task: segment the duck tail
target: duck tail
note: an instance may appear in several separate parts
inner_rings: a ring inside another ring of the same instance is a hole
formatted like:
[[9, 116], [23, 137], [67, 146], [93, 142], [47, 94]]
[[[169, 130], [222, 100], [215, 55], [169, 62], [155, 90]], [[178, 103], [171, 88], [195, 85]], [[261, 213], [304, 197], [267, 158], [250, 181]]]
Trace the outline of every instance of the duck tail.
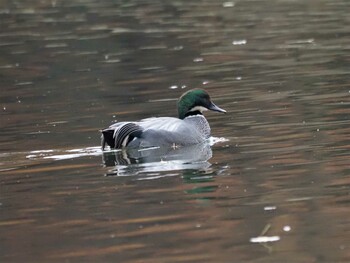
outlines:
[[101, 143], [102, 150], [105, 150], [104, 149], [107, 143], [111, 148], [118, 149], [125, 147], [136, 137], [140, 137], [143, 131], [143, 129], [138, 125], [134, 123], [123, 123], [123, 124], [116, 126], [112, 126], [106, 129], [102, 130]]

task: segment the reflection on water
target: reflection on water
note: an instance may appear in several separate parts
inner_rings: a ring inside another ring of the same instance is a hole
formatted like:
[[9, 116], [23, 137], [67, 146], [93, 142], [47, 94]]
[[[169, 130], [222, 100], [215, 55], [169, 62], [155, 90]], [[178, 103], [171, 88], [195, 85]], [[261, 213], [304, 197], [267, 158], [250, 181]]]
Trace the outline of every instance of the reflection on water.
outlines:
[[[349, 1], [318, 0], [226, 1], [108, 1], [0, 1], [0, 83], [0, 232], [1, 262], [284, 262], [289, 258], [294, 262], [350, 262], [349, 179], [350, 86], [349, 77]], [[190, 148], [103, 152], [99, 148], [99, 130], [114, 121], [138, 120], [149, 116], [176, 116], [176, 99], [188, 88], [205, 87], [217, 103], [229, 112], [225, 115], [206, 114], [214, 136], [226, 138], [210, 146], [202, 145]]]
[[112, 151], [103, 154], [103, 161], [106, 166], [117, 166], [106, 174], [111, 175], [135, 175], [145, 173], [151, 173], [152, 178], [161, 178], [160, 173], [154, 173], [156, 172], [175, 171], [188, 169], [199, 170], [209, 168], [211, 164], [207, 162], [212, 156], [212, 152], [209, 143], [204, 143], [192, 146], [173, 148], [159, 148], [137, 149], [133, 149], [118, 151]]

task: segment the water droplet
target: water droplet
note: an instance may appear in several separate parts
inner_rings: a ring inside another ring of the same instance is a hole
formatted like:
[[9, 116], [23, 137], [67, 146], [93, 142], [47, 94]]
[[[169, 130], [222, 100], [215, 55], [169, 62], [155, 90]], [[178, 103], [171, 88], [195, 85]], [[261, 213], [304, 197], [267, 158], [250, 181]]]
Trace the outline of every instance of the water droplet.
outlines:
[[192, 61], [195, 62], [201, 62], [205, 59], [201, 58], [196, 58]]
[[289, 232], [291, 229], [292, 228], [288, 225], [287, 225], [283, 227], [283, 229], [285, 232]]

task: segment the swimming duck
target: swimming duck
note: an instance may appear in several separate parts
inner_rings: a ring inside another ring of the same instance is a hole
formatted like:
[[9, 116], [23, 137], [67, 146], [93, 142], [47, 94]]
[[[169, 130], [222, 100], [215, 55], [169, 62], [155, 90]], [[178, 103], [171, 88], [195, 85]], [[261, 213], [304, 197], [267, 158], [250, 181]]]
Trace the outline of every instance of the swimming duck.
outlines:
[[185, 146], [197, 144], [206, 141], [210, 136], [210, 127], [208, 122], [203, 115], [203, 111], [210, 110], [226, 114], [226, 111], [215, 105], [211, 100], [209, 95], [205, 90], [199, 89], [192, 89], [183, 94], [179, 99], [177, 103], [178, 113], [178, 118], [170, 117], [155, 117], [147, 118], [137, 122], [119, 122], [112, 125], [107, 128], [102, 130], [101, 142], [102, 150], [104, 150], [107, 143], [112, 149], [129, 148], [135, 148], [175, 146]]

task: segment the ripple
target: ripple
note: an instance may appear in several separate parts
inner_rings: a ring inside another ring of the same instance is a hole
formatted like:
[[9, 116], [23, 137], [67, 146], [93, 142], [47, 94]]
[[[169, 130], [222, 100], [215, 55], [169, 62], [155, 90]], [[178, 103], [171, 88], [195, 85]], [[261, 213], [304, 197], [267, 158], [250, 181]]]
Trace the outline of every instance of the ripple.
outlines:
[[71, 159], [89, 156], [98, 156], [102, 154], [101, 146], [98, 146], [94, 147], [80, 148], [68, 150], [63, 151], [50, 149], [51, 150], [38, 150], [29, 152], [29, 154], [25, 156], [28, 159], [45, 159], [62, 160]]

